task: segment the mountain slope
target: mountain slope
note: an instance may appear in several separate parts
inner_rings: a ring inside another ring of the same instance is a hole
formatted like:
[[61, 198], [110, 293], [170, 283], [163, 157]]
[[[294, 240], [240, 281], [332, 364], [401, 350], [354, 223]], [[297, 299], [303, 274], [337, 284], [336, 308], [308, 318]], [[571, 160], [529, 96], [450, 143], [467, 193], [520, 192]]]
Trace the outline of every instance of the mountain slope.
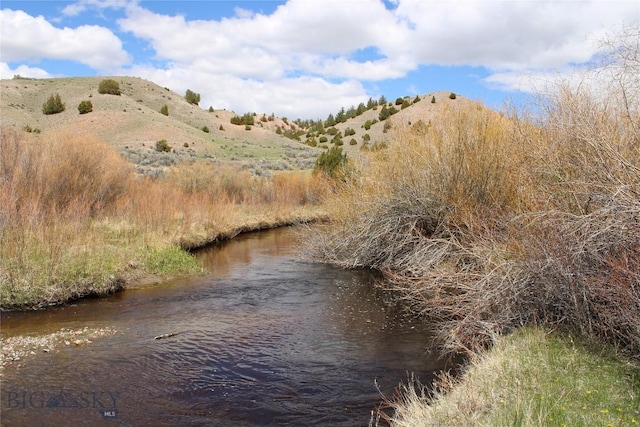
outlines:
[[[284, 119], [254, 113], [254, 125], [249, 128], [229, 123], [236, 113], [224, 110], [209, 111], [188, 103], [182, 95], [140, 78], [119, 76], [110, 78], [118, 81], [122, 94], [118, 96], [98, 93], [99, 84], [106, 77], [90, 77], [43, 79], [16, 78], [0, 81], [0, 110], [2, 114], [2, 127], [14, 128], [20, 131], [26, 128], [43, 132], [71, 132], [79, 134], [93, 134], [116, 147], [124, 156], [137, 165], [138, 171], [142, 173], [157, 174], [166, 166], [182, 161], [205, 159], [212, 161], [231, 161], [241, 163], [259, 173], [268, 170], [305, 169], [311, 168], [322, 149], [330, 146], [332, 137], [325, 134], [329, 140], [316, 149], [304, 144], [305, 136], [301, 135], [301, 143], [288, 138], [281, 134], [300, 129], [297, 124]], [[354, 155], [364, 148], [390, 143], [395, 129], [412, 125], [421, 120], [425, 123], [440, 119], [442, 110], [476, 108], [481, 105], [459, 96], [450, 100], [450, 92], [443, 91], [405, 99], [408, 104], [404, 109], [394, 103], [377, 106], [334, 126], [341, 133], [345, 151]], [[49, 97], [58, 93], [66, 105], [66, 110], [58, 114], [44, 115], [41, 107]], [[77, 108], [80, 101], [91, 101], [94, 109], [91, 113], [80, 115]], [[155, 143], [165, 139], [173, 150], [169, 153], [155, 151]], [[383, 108], [397, 108], [396, 113], [381, 122], [379, 117]], [[168, 116], [159, 113], [165, 104], [168, 109]], [[348, 128], [356, 134], [345, 135]], [[365, 129], [367, 121], [371, 125]]]
[[[59, 131], [86, 134], [91, 133], [115, 146], [144, 171], [146, 166], [159, 167], [178, 160], [213, 159], [224, 161], [242, 161], [254, 165], [259, 158], [266, 169], [294, 169], [311, 167], [320, 150], [295, 142], [275, 133], [276, 126], [288, 128], [288, 124], [277, 118], [272, 121], [262, 122], [258, 119], [251, 129], [229, 123], [235, 113], [223, 110], [210, 112], [187, 102], [183, 96], [145, 80], [133, 77], [111, 77], [119, 83], [122, 94], [118, 96], [98, 93], [98, 85], [105, 77], [87, 77], [38, 80], [34, 79], [22, 79], [2, 80], [0, 84], [0, 109], [2, 113], [2, 127], [12, 127], [20, 130], [28, 126], [46, 133]], [[46, 115], [42, 114], [42, 106], [49, 96], [59, 94], [66, 105], [66, 110], [58, 114]], [[167, 154], [155, 152], [155, 142], [165, 139], [173, 149], [168, 161]], [[94, 111], [80, 116], [77, 105], [86, 100], [91, 101]], [[159, 112], [165, 104], [170, 114], [166, 116]], [[206, 126], [209, 132], [201, 130]]]

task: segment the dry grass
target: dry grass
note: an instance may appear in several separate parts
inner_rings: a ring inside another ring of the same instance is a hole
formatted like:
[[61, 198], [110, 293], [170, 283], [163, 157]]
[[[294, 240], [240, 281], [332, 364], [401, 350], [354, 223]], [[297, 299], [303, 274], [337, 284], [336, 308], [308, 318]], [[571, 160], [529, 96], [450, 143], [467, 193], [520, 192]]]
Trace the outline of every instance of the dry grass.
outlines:
[[101, 294], [118, 290], [128, 282], [150, 274], [162, 276], [189, 273], [200, 270], [193, 258], [181, 249], [197, 247], [244, 231], [312, 220], [323, 214], [318, 203], [326, 189], [323, 183], [313, 178], [310, 172], [296, 172], [277, 174], [269, 179], [256, 177], [243, 170], [197, 163], [173, 168], [164, 179], [153, 179], [136, 175], [130, 164], [120, 157], [113, 148], [89, 136], [60, 134], [36, 137], [3, 130], [0, 139], [0, 301], [3, 308], [49, 305], [90, 294]]

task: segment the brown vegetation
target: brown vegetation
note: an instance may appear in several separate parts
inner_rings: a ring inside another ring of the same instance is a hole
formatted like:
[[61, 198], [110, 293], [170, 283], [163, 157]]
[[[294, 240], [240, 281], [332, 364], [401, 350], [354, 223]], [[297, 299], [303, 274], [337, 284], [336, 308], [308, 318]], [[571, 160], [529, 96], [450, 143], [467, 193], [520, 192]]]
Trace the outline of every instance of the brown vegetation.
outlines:
[[100, 294], [120, 289], [127, 281], [149, 275], [171, 275], [197, 271], [197, 265], [181, 248], [191, 248], [234, 235], [243, 230], [263, 228], [313, 219], [322, 214], [318, 203], [325, 190], [322, 182], [312, 177], [310, 172], [292, 172], [276, 174], [270, 178], [257, 177], [237, 168], [205, 163], [196, 163], [169, 168], [166, 178], [153, 179], [135, 174], [131, 164], [120, 157], [114, 148], [86, 135], [50, 134], [37, 137], [4, 129], [0, 135], [0, 300], [2, 307], [41, 306], [95, 293]]
[[635, 357], [640, 357], [640, 118], [637, 50], [633, 67], [610, 67], [612, 85], [591, 90], [586, 83], [576, 89], [562, 82], [546, 100], [536, 121], [516, 116], [506, 118], [479, 107], [475, 110], [450, 107], [430, 124], [396, 129], [392, 146], [365, 159], [354, 179], [346, 183], [340, 195], [332, 200], [334, 222], [314, 243], [313, 252], [325, 260], [347, 267], [367, 266], [382, 271], [385, 280], [380, 285], [397, 291], [413, 311], [436, 322], [445, 351], [473, 353], [490, 345], [497, 336], [527, 324], [562, 326], [613, 343]]

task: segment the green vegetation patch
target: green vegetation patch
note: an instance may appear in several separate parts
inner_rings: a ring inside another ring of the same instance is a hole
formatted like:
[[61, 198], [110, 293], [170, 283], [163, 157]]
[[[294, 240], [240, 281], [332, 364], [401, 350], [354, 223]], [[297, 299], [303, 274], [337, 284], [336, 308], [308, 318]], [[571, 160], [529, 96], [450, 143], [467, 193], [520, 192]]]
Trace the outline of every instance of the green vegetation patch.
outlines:
[[170, 276], [175, 275], [191, 274], [201, 272], [202, 268], [193, 256], [176, 246], [172, 245], [159, 248], [150, 248], [143, 257], [144, 267], [147, 271], [157, 274]]
[[399, 425], [560, 426], [631, 426], [640, 424], [640, 366], [621, 357], [610, 347], [569, 334], [546, 331], [538, 328], [525, 328], [498, 340], [495, 347], [472, 363], [458, 384], [449, 377], [443, 381], [445, 392], [437, 395], [431, 405], [424, 404], [423, 394], [415, 383], [405, 387], [404, 401], [397, 406], [395, 417]]

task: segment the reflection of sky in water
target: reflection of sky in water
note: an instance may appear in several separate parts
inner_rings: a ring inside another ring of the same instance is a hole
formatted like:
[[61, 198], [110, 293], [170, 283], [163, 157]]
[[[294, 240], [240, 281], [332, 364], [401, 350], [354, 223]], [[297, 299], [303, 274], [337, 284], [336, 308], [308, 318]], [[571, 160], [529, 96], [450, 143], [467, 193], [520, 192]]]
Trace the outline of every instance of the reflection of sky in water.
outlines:
[[[57, 353], [37, 355], [24, 362], [24, 366], [6, 368], [2, 391], [52, 393], [63, 389], [73, 393], [103, 391], [118, 393], [117, 419], [126, 424], [209, 424], [219, 420], [220, 425], [250, 425], [367, 424], [370, 412], [380, 398], [374, 379], [387, 396], [412, 371], [425, 379], [439, 364], [426, 356], [429, 336], [426, 326], [401, 316], [371, 289], [371, 276], [365, 272], [353, 272], [296, 260], [293, 233], [287, 229], [267, 233], [253, 234], [197, 255], [212, 274], [133, 290], [99, 300], [87, 300], [65, 308], [38, 313], [3, 315], [3, 334], [48, 331], [63, 327], [112, 326], [120, 333], [85, 347], [67, 347]], [[20, 420], [43, 425], [113, 422], [102, 418], [94, 404], [70, 408], [11, 407], [3, 394], [3, 421], [12, 424]], [[152, 339], [165, 333], [179, 333], [162, 341]]]

